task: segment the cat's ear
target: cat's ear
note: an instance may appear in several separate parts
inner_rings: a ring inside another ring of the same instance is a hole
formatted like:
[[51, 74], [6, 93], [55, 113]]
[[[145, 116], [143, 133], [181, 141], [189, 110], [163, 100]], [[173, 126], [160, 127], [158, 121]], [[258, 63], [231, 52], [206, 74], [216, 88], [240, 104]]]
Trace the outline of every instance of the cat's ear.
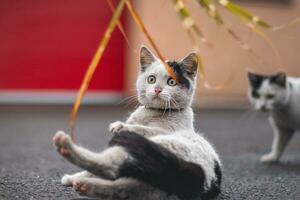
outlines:
[[197, 54], [194, 52], [193, 52], [189, 54], [180, 61], [180, 64], [183, 70], [186, 71], [189, 76], [194, 77], [196, 76], [199, 62], [199, 58]]
[[280, 72], [270, 78], [270, 82], [271, 82], [278, 85], [282, 87], [285, 87], [286, 85], [286, 74], [284, 72]]
[[247, 73], [248, 79], [251, 85], [255, 87], [259, 85], [260, 85], [260, 84], [263, 80], [263, 76], [262, 76], [258, 74], [256, 74], [252, 72], [248, 71]]
[[146, 69], [148, 67], [154, 62], [156, 61], [156, 58], [153, 54], [146, 46], [142, 45], [140, 49], [140, 68], [141, 72], [144, 72]]

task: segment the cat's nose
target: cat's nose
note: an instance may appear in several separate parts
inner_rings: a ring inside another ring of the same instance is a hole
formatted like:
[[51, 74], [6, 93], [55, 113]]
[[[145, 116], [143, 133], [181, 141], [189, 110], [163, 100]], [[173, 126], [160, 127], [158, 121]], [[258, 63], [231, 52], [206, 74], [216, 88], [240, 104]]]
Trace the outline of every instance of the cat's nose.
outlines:
[[159, 87], [155, 87], [154, 90], [157, 96], [159, 93], [161, 93], [162, 89]]

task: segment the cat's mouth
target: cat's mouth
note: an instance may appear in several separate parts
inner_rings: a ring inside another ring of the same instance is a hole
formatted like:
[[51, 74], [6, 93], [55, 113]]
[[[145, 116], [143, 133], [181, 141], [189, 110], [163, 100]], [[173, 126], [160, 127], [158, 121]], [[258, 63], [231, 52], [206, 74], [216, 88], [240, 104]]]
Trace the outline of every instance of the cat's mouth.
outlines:
[[271, 109], [265, 106], [261, 106], [261, 107], [256, 110], [258, 110], [262, 112], [269, 112]]
[[152, 98], [152, 100], [164, 100], [158, 95], [154, 95]]

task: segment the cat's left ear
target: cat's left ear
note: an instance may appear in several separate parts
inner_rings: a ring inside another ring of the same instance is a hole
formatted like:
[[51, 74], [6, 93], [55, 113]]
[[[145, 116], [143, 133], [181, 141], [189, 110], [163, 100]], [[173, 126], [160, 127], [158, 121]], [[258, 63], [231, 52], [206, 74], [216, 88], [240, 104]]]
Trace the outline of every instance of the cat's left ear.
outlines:
[[180, 64], [182, 68], [190, 77], [194, 78], [196, 76], [199, 62], [199, 58], [197, 54], [194, 52], [193, 52], [189, 54], [180, 61]]
[[282, 72], [280, 72], [270, 78], [270, 82], [271, 82], [278, 85], [282, 87], [286, 87], [286, 73]]
[[248, 71], [247, 73], [248, 79], [251, 85], [254, 86], [260, 85], [263, 80], [263, 77], [261, 75], [253, 73], [254, 72]]
[[156, 58], [153, 54], [146, 46], [142, 45], [140, 51], [140, 68], [141, 72], [144, 72], [146, 69], [148, 67], [153, 63], [156, 61]]

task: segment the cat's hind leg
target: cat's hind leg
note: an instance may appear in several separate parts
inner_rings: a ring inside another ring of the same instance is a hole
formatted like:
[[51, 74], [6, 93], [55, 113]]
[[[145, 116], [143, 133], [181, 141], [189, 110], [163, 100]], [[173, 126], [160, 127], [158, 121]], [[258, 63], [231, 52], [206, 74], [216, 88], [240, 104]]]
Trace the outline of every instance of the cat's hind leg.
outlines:
[[62, 185], [68, 186], [72, 186], [73, 181], [76, 179], [86, 177], [91, 177], [95, 176], [93, 175], [87, 171], [83, 171], [73, 174], [69, 175], [71, 174], [66, 174], [62, 177], [61, 182]]
[[64, 157], [72, 163], [84, 169], [97, 176], [102, 177], [108, 179], [113, 179], [117, 178], [119, 171], [119, 166], [123, 164], [125, 161], [130, 160], [130, 156], [123, 147], [118, 146], [114, 146], [107, 149], [100, 153], [95, 153], [79, 146], [73, 143], [70, 136], [61, 131], [59, 131], [54, 135], [53, 140], [58, 152]]
[[96, 178], [78, 178], [73, 181], [73, 186], [74, 190], [78, 192], [79, 194], [84, 195], [91, 197], [95, 197], [102, 198], [108, 200], [125, 200], [123, 199], [138, 200], [142, 199], [145, 200], [151, 200], [155, 199], [166, 200], [179, 200], [176, 196], [168, 194], [147, 184], [136, 179], [130, 178], [121, 178], [114, 180], [107, 180], [94, 177]]
[[78, 178], [73, 181], [73, 186], [74, 190], [78, 192], [79, 194], [84, 195], [91, 197], [98, 197], [108, 199], [128, 199], [129, 194], [135, 191], [129, 191], [132, 190], [136, 190], [134, 187], [138, 188], [139, 186], [135, 180], [124, 178], [113, 180], [109, 180], [98, 178], [87, 178], [81, 177], [83, 178]]
[[282, 128], [278, 127], [271, 119], [271, 124], [273, 128], [273, 133], [274, 135], [272, 145], [271, 152], [261, 157], [261, 162], [266, 163], [277, 163], [280, 158], [283, 152], [293, 135], [295, 131], [287, 128]]

